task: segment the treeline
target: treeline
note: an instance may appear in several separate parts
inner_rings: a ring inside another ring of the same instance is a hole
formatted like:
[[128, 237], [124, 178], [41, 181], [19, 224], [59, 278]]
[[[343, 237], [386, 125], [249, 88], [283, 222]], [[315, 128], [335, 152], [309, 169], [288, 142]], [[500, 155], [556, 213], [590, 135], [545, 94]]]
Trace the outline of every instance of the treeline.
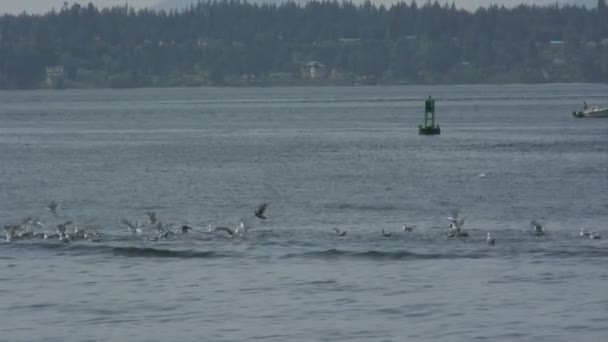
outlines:
[[356, 5], [349, 2], [315, 1], [302, 5], [290, 2], [279, 4], [257, 4], [233, 0], [200, 2], [182, 11], [135, 10], [126, 6], [102, 9], [75, 4], [43, 15], [7, 15], [0, 17], [0, 88], [69, 87], [108, 87], [280, 84], [427, 83], [534, 82], [608, 82], [608, 11], [604, 0], [599, 0], [596, 8], [589, 9], [570, 5], [541, 7], [523, 5], [512, 9], [494, 6], [470, 12], [434, 2], [422, 4], [401, 2], [388, 8], [367, 3]]

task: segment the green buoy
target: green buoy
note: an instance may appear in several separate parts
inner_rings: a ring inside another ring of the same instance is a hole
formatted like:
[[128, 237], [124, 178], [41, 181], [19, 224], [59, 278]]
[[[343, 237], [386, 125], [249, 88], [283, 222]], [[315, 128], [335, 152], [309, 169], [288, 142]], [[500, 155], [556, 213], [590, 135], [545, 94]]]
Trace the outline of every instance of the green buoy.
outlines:
[[418, 126], [420, 135], [440, 135], [440, 129], [439, 125], [435, 125], [435, 100], [430, 97], [425, 101], [425, 105], [424, 124]]

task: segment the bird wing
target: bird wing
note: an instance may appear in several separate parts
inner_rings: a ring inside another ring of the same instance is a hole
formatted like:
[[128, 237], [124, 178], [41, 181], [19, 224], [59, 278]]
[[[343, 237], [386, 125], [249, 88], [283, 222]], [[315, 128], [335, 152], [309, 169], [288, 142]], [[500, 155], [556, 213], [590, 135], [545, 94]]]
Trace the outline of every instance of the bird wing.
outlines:
[[58, 202], [54, 200], [50, 202], [47, 207], [48, 210], [54, 213], [56, 213], [56, 212], [59, 207], [59, 202]]
[[153, 224], [157, 222], [156, 213], [154, 212], [147, 212], [146, 214], [148, 215], [149, 219], [149, 221]]
[[260, 215], [263, 215], [265, 211], [268, 206], [268, 203], [262, 203], [256, 210], [255, 212]]

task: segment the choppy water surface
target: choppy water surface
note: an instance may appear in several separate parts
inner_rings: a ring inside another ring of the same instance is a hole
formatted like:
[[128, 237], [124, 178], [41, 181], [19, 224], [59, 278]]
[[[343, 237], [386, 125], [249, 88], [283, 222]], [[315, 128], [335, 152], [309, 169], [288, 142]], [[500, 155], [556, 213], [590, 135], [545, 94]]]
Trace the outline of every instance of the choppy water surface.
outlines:
[[[48, 229], [65, 220], [96, 226], [103, 239], [99, 242], [22, 239], [0, 245], [0, 341], [317, 341], [475, 341], [602, 341], [608, 334], [608, 119], [575, 119], [569, 114], [584, 102], [608, 104], [608, 87], [599, 85], [491, 86], [225, 89], [91, 90], [0, 92], [0, 224], [16, 224], [29, 215], [38, 216]], [[153, 242], [127, 232], [120, 219], [143, 220], [151, 210], [166, 224], [190, 224], [196, 231]], [[425, 96], [435, 96], [442, 136], [426, 137], [416, 135]], [[457, 208], [466, 219], [467, 239], [445, 239], [446, 217]], [[242, 218], [254, 229], [236, 238], [207, 231], [208, 225], [236, 225]], [[604, 235], [602, 241], [578, 238], [580, 226]], [[265, 223], [255, 218], [252, 211], [261, 203], [270, 202]], [[532, 236], [529, 224], [535, 218], [547, 231], [545, 238]], [[44, 208], [53, 199], [63, 203], [56, 217]], [[404, 222], [418, 225], [412, 233], [400, 230]], [[494, 247], [484, 243], [487, 231], [497, 239]], [[343, 238], [334, 234], [334, 227], [349, 231]], [[381, 236], [380, 229], [394, 233], [390, 239]]]

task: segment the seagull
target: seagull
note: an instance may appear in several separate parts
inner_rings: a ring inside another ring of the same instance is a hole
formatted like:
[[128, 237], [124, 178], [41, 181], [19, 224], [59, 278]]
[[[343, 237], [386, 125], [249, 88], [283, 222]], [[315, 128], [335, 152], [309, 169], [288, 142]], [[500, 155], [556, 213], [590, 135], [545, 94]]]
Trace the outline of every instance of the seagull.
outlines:
[[445, 233], [447, 237], [451, 238], [454, 237], [468, 237], [468, 232], [455, 225], [452, 222], [449, 227], [451, 229]]
[[16, 225], [17, 229], [17, 230], [21, 230], [18, 233], [18, 237], [30, 237], [34, 236], [34, 233], [30, 224], [33, 224], [37, 226], [42, 226], [40, 222], [36, 219], [32, 217], [25, 217], [20, 224]]
[[269, 204], [267, 203], [262, 203], [254, 212], [255, 216], [259, 218], [260, 219], [265, 220], [266, 218], [264, 215], [264, 213]]
[[450, 231], [446, 232], [446, 236], [451, 238], [452, 237], [468, 237], [468, 232], [462, 229], [463, 226], [465, 221], [465, 217], [460, 217], [458, 211], [455, 211], [452, 216], [447, 217], [448, 221], [450, 221], [450, 226], [449, 224]]
[[234, 230], [235, 234], [241, 233], [246, 233], [250, 228], [249, 226], [245, 225], [246, 224], [242, 221], [240, 221], [239, 226]]
[[12, 238], [14, 237], [16, 232], [19, 228], [19, 226], [17, 225], [5, 225], [4, 228], [6, 240], [6, 242], [11, 242]]
[[409, 232], [413, 231], [416, 226], [417, 225], [414, 225], [404, 224], [402, 228], [404, 232]]
[[534, 234], [537, 236], [543, 236], [545, 233], [543, 228], [541, 224], [534, 220], [533, 219], [530, 223], [534, 230]]
[[596, 232], [591, 232], [589, 235], [590, 238], [593, 239], [599, 239], [597, 240], [601, 239], [601, 236], [595, 233]]
[[27, 226], [31, 224], [35, 225], [33, 226], [43, 227], [43, 225], [41, 221], [36, 217], [29, 216], [25, 218], [22, 221], [21, 225], [23, 226]]
[[491, 245], [494, 245], [495, 243], [495, 239], [491, 237], [490, 232], [489, 233], [488, 231], [487, 236], [486, 242]]
[[57, 215], [57, 209], [59, 209], [60, 203], [57, 201], [53, 200], [48, 204], [47, 209], [48, 210], [55, 215]]
[[337, 228], [333, 228], [333, 229], [339, 237], [340, 236], [345, 236], [347, 233], [347, 231], [341, 231], [341, 230]]
[[448, 216], [447, 219], [447, 220], [451, 222], [451, 227], [452, 225], [459, 228], [460, 228], [464, 225], [465, 217], [460, 217], [459, 213], [456, 211], [455, 211], [452, 216]]
[[385, 237], [389, 238], [392, 237], [392, 233], [391, 232], [387, 233], [386, 234], [383, 228], [382, 230], [382, 236]]
[[589, 237], [590, 235], [590, 233], [584, 231], [586, 230], [584, 228], [580, 228], [580, 231], [579, 236], [582, 237]]
[[157, 220], [156, 213], [154, 212], [147, 212], [147, 214], [149, 218], [149, 223], [153, 225], [157, 223], [158, 222]]
[[137, 233], [142, 233], [142, 229], [139, 226], [139, 221], [136, 222], [136, 224], [134, 224], [126, 219], [122, 219], [121, 222], [123, 224], [127, 227], [128, 231], [134, 234]]
[[45, 240], [53, 238], [58, 237], [58, 233], [57, 232], [53, 232], [46, 231], [43, 235], [43, 239]]
[[96, 227], [94, 226], [85, 226], [84, 230], [79, 228], [81, 227], [75, 226], [74, 227], [74, 235], [73, 237], [75, 238], [94, 241], [99, 241], [101, 238], [97, 231], [91, 227]]
[[57, 227], [57, 233], [59, 237], [59, 240], [62, 241], [68, 242], [70, 239], [69, 235], [66, 233], [66, 229], [71, 223], [72, 225], [72, 221], [66, 221], [68, 222], [58, 224], [56, 227]]
[[95, 241], [99, 241], [101, 240], [101, 236], [95, 230], [91, 229], [92, 230], [86, 229], [88, 230], [85, 230], [83, 237], [86, 240]]
[[64, 222], [64, 224], [58, 224], [57, 227], [57, 232], [59, 239], [59, 241], [65, 242], [69, 242], [70, 240], [69, 234], [65, 233], [66, 227], [67, 226]]
[[164, 233], [168, 232], [169, 230], [164, 226], [162, 222], [158, 221], [156, 224], [156, 229], [157, 233], [161, 234]]

